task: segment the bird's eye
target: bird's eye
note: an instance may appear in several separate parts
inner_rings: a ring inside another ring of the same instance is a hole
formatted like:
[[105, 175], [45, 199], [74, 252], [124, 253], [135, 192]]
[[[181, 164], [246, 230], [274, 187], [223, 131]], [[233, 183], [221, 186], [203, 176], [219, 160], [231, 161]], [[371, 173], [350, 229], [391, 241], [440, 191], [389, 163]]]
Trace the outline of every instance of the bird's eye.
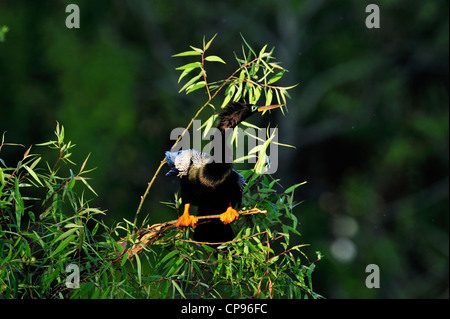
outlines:
[[259, 108], [255, 105], [252, 105], [251, 108], [252, 112], [256, 112], [258, 109]]

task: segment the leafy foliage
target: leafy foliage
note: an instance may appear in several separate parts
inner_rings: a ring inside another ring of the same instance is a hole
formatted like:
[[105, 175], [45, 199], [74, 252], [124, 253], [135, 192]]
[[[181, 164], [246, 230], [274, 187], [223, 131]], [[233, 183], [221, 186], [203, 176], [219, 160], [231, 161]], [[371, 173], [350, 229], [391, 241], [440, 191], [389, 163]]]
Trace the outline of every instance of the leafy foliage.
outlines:
[[[70, 262], [76, 264], [83, 269], [91, 268], [107, 257], [109, 243], [98, 239], [95, 235], [107, 229], [99, 217], [105, 213], [99, 209], [90, 207], [84, 193], [85, 188], [93, 191], [84, 175], [92, 171], [86, 169], [87, 157], [76, 176], [71, 169], [63, 173], [62, 170], [68, 165], [75, 164], [69, 159], [74, 145], [65, 141], [64, 127], [58, 124], [56, 128], [56, 140], [41, 144], [56, 150], [58, 157], [54, 163], [46, 162], [43, 167], [40, 155], [30, 153], [32, 148], [28, 148], [16, 166], [10, 167], [1, 159], [0, 180], [0, 298], [47, 298], [64, 297], [67, 292], [65, 285], [66, 274], [65, 269]], [[77, 181], [82, 181], [81, 195], [76, 195]], [[4, 143], [4, 134], [0, 150], [5, 146], [20, 146], [16, 144]]]
[[[136, 198], [161, 160], [161, 151], [169, 147], [167, 135], [173, 127], [183, 126], [205, 100], [205, 87], [187, 95], [177, 93], [190, 77], [186, 76], [177, 87], [178, 72], [170, 70], [187, 63], [200, 61], [199, 56], [169, 57], [179, 51], [191, 50], [188, 43], [202, 49], [202, 36], [206, 33], [206, 43], [215, 33], [219, 33], [206, 53], [220, 56], [227, 64], [205, 61], [209, 81], [224, 79], [238, 66], [232, 52], [242, 58], [240, 31], [257, 54], [265, 43], [276, 46], [275, 55], [287, 71], [275, 85], [302, 84], [289, 91], [287, 116], [283, 117], [279, 111], [273, 112], [271, 123], [279, 124], [279, 138], [297, 147], [279, 150], [283, 160], [275, 176], [286, 186], [308, 179], [295, 193], [296, 199], [304, 201], [293, 210], [301, 223], [302, 240], [312, 245], [303, 252], [321, 250], [327, 257], [314, 274], [314, 289], [331, 298], [448, 298], [449, 169], [448, 1], [384, 1], [380, 3], [381, 29], [366, 29], [366, 3], [356, 0], [334, 1], [259, 1], [223, 2], [213, 7], [202, 2], [137, 0], [111, 5], [97, 1], [80, 1], [82, 25], [77, 31], [64, 28], [64, 4], [44, 5], [38, 1], [0, 1], [0, 26], [8, 26], [10, 30], [0, 44], [0, 138], [6, 130], [5, 140], [28, 145], [48, 140], [57, 120], [64, 124], [67, 136], [77, 145], [70, 159], [80, 165], [91, 152], [87, 167], [97, 167], [88, 183], [101, 195], [89, 204], [109, 210], [104, 219], [108, 225], [123, 218], [133, 221], [136, 211]], [[177, 186], [158, 175], [150, 197], [144, 204], [140, 215], [150, 214], [150, 224], [175, 219], [174, 210], [160, 204]], [[366, 289], [364, 268], [371, 263], [379, 264], [381, 272], [381, 289]], [[26, 149], [5, 146], [0, 156], [13, 169]], [[43, 158], [37, 167], [45, 167], [45, 158], [52, 166], [55, 161], [49, 149], [32, 147], [32, 153], [39, 152]], [[223, 102], [225, 87], [212, 102], [218, 109]], [[210, 115], [208, 105], [201, 115], [202, 120]], [[351, 246], [337, 246], [343, 237]], [[80, 190], [84, 184], [77, 180], [74, 188]], [[259, 103], [264, 103], [265, 96], [263, 91]]]
[[[300, 248], [305, 245], [290, 245], [290, 236], [300, 236], [297, 230], [298, 221], [292, 210], [296, 205], [293, 200], [294, 190], [304, 183], [297, 184], [280, 193], [276, 193], [276, 186], [282, 187], [269, 175], [262, 174], [266, 164], [265, 156], [271, 137], [266, 142], [249, 151], [249, 153], [258, 153], [258, 159], [253, 170], [241, 171], [248, 183], [244, 191], [243, 209], [256, 207], [267, 211], [267, 215], [262, 218], [258, 216], [245, 217], [233, 226], [237, 235], [235, 239], [218, 247], [218, 253], [204, 244], [202, 249], [192, 245], [189, 234], [185, 234], [176, 241], [166, 240], [162, 241], [170, 253], [166, 256], [149, 261], [154, 267], [155, 272], [152, 276], [160, 285], [158, 290], [162, 291], [161, 297], [167, 297], [172, 286], [172, 298], [177, 296], [194, 298], [241, 297], [318, 297], [312, 290], [311, 274], [315, 266], [314, 262], [302, 263], [300, 257], [308, 260]], [[189, 128], [193, 121], [206, 106], [214, 107], [212, 101], [221, 90], [225, 90], [225, 96], [220, 106], [224, 106], [230, 101], [242, 100], [253, 104], [257, 103], [264, 91], [266, 105], [270, 105], [274, 91], [278, 102], [286, 103], [287, 90], [292, 87], [277, 87], [269, 85], [279, 80], [286, 71], [273, 61], [272, 51], [266, 52], [266, 45], [257, 54], [243, 38], [243, 58], [236, 57], [239, 67], [225, 80], [208, 83], [205, 61], [227, 63], [217, 55], [206, 55], [215, 36], [207, 42], [203, 39], [202, 49], [190, 45], [191, 50], [174, 55], [174, 57], [200, 57], [201, 62], [191, 62], [176, 68], [181, 72], [179, 82], [187, 76], [192, 76], [180, 89], [188, 94], [203, 88], [209, 98], [198, 111], [187, 127], [185, 133]], [[216, 118], [216, 114], [212, 114], [204, 124], [205, 130], [211, 128]], [[168, 204], [177, 209], [181, 201], [176, 195], [174, 203]], [[141, 206], [152, 185], [151, 181], [141, 201]], [[163, 160], [152, 180], [153, 182], [165, 161]], [[154, 253], [153, 248], [147, 248], [147, 252]], [[281, 71], [269, 77], [277, 69]], [[140, 265], [139, 256], [135, 261]], [[317, 260], [322, 257], [319, 252]]]
[[[242, 216], [233, 226], [237, 235], [233, 241], [224, 243], [216, 250], [206, 245], [199, 245], [191, 240], [189, 232], [170, 227], [152, 244], [144, 247], [142, 253], [129, 258], [127, 251], [136, 241], [139, 227], [136, 222], [138, 214], [154, 180], [164, 162], [160, 166], [142, 199], [134, 222], [125, 220], [108, 227], [102, 219], [105, 211], [90, 207], [87, 195], [98, 195], [90, 185], [87, 175], [93, 169], [87, 169], [88, 155], [75, 174], [73, 168], [76, 164], [70, 159], [75, 145], [66, 139], [64, 127], [58, 123], [55, 132], [56, 139], [35, 146], [51, 148], [57, 159], [44, 161], [41, 155], [31, 153], [32, 147], [28, 148], [16, 165], [8, 165], [0, 157], [0, 298], [269, 298], [316, 298], [320, 296], [313, 291], [311, 277], [316, 262], [322, 258], [319, 252], [315, 261], [309, 261], [301, 249], [305, 244], [292, 244], [299, 241], [298, 221], [292, 210], [298, 203], [294, 203], [294, 192], [303, 182], [284, 189], [276, 179], [255, 169], [241, 171], [247, 181], [243, 199], [243, 209], [259, 208], [267, 214]], [[277, 91], [282, 100], [286, 94], [281, 87], [267, 87], [283, 75], [268, 76], [276, 67], [270, 60], [272, 55], [262, 50], [259, 56], [250, 57], [254, 52], [244, 40], [249, 51], [244, 60], [237, 58], [239, 69], [226, 80], [212, 84], [207, 82], [203, 61], [225, 63], [220, 57], [204, 55], [211, 43], [212, 39], [201, 49], [194, 48], [177, 56], [202, 56], [200, 72], [185, 84], [183, 90], [192, 92], [203, 87], [208, 95], [208, 101], [200, 110], [209, 105], [218, 92], [225, 88], [225, 98], [258, 100], [254, 94], [259, 91]], [[79, 287], [74, 289], [67, 285], [70, 265], [76, 265], [80, 271]], [[186, 75], [197, 68], [199, 64], [188, 64], [179, 69]], [[250, 80], [258, 71], [257, 63], [264, 74], [259, 81]], [[0, 152], [6, 147], [21, 147], [17, 144], [5, 143], [3, 134]], [[175, 200], [168, 205], [178, 210], [180, 199], [175, 195]]]

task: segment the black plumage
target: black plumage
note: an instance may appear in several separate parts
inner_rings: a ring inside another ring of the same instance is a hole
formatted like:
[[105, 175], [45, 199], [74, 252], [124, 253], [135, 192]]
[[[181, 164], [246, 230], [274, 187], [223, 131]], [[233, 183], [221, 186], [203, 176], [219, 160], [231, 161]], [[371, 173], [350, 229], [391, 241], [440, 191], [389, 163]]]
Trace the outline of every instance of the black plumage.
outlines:
[[[230, 147], [225, 140], [225, 131], [234, 127], [257, 111], [262, 111], [274, 108], [281, 105], [258, 107], [243, 103], [233, 102], [226, 106], [220, 115], [217, 127], [222, 135], [222, 144], [220, 160], [215, 162], [212, 156], [192, 149], [175, 152], [166, 152], [166, 159], [170, 169], [166, 176], [176, 175], [180, 177], [181, 195], [184, 212], [176, 224], [178, 228], [189, 226], [195, 227], [194, 236], [195, 241], [214, 243], [229, 241], [235, 237], [229, 224], [240, 217], [234, 208], [240, 206], [242, 197], [242, 191], [245, 186], [245, 180], [243, 176], [233, 169], [232, 159], [225, 159], [226, 148]], [[198, 206], [198, 216], [222, 214], [220, 219], [211, 219], [206, 223], [197, 224], [197, 218], [189, 214], [190, 205]]]

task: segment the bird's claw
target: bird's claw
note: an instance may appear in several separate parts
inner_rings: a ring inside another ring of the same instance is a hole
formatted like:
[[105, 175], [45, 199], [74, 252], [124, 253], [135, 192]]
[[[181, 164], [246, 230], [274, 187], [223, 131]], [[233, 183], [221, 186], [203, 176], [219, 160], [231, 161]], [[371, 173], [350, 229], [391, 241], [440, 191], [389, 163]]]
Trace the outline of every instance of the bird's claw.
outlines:
[[230, 206], [227, 209], [227, 211], [221, 214], [220, 215], [220, 219], [224, 224], [228, 224], [238, 219], [239, 217], [239, 213], [234, 209]]
[[198, 219], [197, 217], [189, 214], [189, 209], [190, 205], [188, 204], [185, 205], [185, 210], [182, 216], [177, 220], [176, 225], [177, 229], [182, 229], [183, 227], [187, 227], [192, 226], [190, 227], [195, 228], [197, 223]]

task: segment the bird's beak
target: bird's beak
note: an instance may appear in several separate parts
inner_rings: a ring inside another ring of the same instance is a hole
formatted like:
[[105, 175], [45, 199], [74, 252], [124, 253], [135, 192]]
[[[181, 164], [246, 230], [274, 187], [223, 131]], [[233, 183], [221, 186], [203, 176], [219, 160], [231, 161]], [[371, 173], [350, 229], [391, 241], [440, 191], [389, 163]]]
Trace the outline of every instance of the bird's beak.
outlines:
[[256, 111], [261, 112], [274, 109], [280, 107], [284, 105], [280, 104], [277, 104], [279, 105], [273, 105], [261, 106], [256, 109], [258, 110]]

